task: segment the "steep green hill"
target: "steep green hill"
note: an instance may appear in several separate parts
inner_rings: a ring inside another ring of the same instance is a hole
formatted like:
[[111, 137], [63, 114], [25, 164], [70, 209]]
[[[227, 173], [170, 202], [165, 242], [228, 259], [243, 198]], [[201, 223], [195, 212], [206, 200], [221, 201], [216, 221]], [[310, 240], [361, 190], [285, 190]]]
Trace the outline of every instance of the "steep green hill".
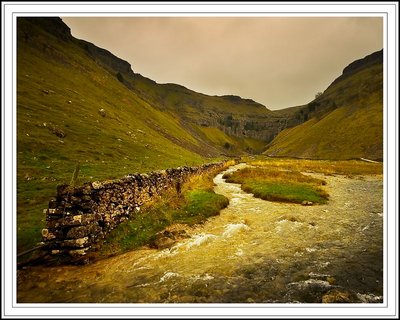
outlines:
[[236, 96], [209, 96], [195, 92], [176, 84], [160, 84], [132, 71], [130, 64], [109, 52], [90, 43], [73, 37], [68, 26], [59, 18], [32, 18], [18, 17], [17, 25], [17, 189], [18, 251], [25, 250], [40, 240], [40, 230], [44, 224], [42, 211], [59, 184], [69, 183], [76, 164], [81, 164], [77, 183], [121, 177], [126, 174], [207, 162], [223, 157], [263, 151], [266, 145], [287, 122], [259, 103]]
[[18, 17], [17, 23], [17, 215], [19, 252], [32, 247], [40, 240], [40, 231], [44, 224], [44, 210], [50, 197], [54, 196], [57, 184], [69, 183], [78, 162], [80, 167], [77, 183], [121, 177], [126, 174], [187, 165], [194, 165], [227, 157], [263, 152], [268, 144], [278, 135], [269, 147], [268, 154], [306, 157], [333, 158], [366, 157], [376, 159], [382, 158], [382, 64], [376, 62], [374, 56], [366, 62], [355, 62], [319, 97], [308, 105], [273, 111], [254, 101], [233, 95], [219, 96], [207, 96], [176, 84], [159, 84], [133, 71], [129, 63], [90, 43], [73, 37], [68, 26], [59, 18], [38, 18]]
[[[23, 250], [40, 240], [40, 230], [44, 224], [42, 211], [47, 205], [49, 198], [55, 194], [56, 185], [70, 182], [76, 163], [80, 162], [79, 182], [120, 177], [128, 173], [195, 164], [205, 161], [204, 157], [193, 150], [207, 147], [181, 126], [178, 120], [172, 115], [155, 108], [128, 89], [112, 74], [89, 56], [76, 40], [71, 37], [68, 28], [57, 19], [18, 18], [17, 87], [17, 141], [18, 235], [18, 249]], [[210, 156], [216, 156], [219, 152], [210, 148]]]
[[383, 160], [383, 51], [381, 50], [354, 62], [344, 69], [343, 74], [332, 83], [324, 92], [313, 101], [297, 110], [296, 117], [307, 121], [297, 126], [283, 130], [269, 145], [265, 154], [272, 156], [284, 156], [304, 158], [329, 159], [340, 159], [363, 158], [378, 160]]

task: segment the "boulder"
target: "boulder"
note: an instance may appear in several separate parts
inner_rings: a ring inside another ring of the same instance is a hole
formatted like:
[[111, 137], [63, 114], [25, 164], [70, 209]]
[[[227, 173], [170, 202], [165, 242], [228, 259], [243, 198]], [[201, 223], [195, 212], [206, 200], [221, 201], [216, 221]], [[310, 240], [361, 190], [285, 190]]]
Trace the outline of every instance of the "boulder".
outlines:
[[341, 291], [337, 289], [333, 289], [326, 293], [322, 298], [322, 303], [348, 303], [357, 302], [357, 297], [353, 294], [349, 292], [345, 291]]

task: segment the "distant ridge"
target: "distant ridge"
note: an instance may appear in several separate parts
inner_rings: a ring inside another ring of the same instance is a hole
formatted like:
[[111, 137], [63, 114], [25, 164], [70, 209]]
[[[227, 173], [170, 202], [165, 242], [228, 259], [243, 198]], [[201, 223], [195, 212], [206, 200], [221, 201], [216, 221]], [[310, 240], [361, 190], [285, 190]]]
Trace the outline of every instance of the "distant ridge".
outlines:
[[383, 64], [383, 49], [381, 50], [373, 53], [361, 59], [359, 59], [351, 63], [343, 69], [342, 75], [340, 76], [336, 79], [334, 81], [331, 85], [335, 84], [336, 82], [340, 81], [349, 76], [350, 76], [364, 68], [370, 67], [371, 66], [375, 64]]
[[343, 69], [343, 73], [325, 90], [323, 94], [307, 105], [298, 110], [297, 116], [304, 117], [305, 122], [293, 128], [289, 128], [281, 132], [269, 145], [265, 154], [272, 156], [282, 156], [317, 159], [342, 159], [365, 158], [382, 161], [383, 157], [383, 49], [353, 62]]

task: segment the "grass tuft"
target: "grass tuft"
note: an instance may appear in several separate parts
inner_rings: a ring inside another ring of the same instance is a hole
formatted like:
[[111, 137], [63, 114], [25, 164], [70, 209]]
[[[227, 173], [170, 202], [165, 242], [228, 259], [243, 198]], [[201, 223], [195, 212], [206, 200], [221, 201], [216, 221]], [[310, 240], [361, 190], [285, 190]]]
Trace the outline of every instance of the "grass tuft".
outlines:
[[244, 191], [253, 193], [257, 197], [266, 200], [271, 201], [286, 202], [301, 203], [304, 201], [310, 201], [314, 203], [326, 203], [327, 197], [329, 196], [320, 189], [307, 184], [295, 183], [288, 183], [284, 184], [280, 183], [272, 183], [256, 182], [252, 181], [244, 184], [243, 189]]
[[173, 212], [172, 216], [175, 223], [182, 223], [186, 224], [191, 225], [197, 224], [202, 222], [206, 219], [210, 217], [218, 214], [220, 210], [224, 208], [228, 205], [229, 201], [226, 197], [214, 193], [214, 192], [207, 190], [198, 189], [190, 192], [186, 196], [186, 200], [185, 198], [186, 205], [180, 209]]
[[322, 204], [327, 202], [329, 196], [320, 186], [327, 184], [324, 180], [318, 179], [301, 174], [300, 172], [277, 169], [253, 168], [246, 168], [223, 176], [229, 182], [242, 184], [242, 189], [247, 192], [253, 193], [255, 197], [270, 201], [274, 201], [294, 203], [301, 203], [305, 201]]

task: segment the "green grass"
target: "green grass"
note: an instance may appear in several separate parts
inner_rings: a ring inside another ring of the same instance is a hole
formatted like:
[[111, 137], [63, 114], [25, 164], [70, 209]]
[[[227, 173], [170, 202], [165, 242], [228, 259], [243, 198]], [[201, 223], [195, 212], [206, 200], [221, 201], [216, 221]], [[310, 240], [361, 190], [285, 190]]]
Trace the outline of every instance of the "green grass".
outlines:
[[[18, 253], [35, 246], [41, 239], [41, 229], [45, 227], [45, 216], [43, 212], [51, 197], [55, 196], [57, 185], [70, 182], [76, 163], [80, 163], [81, 167], [77, 183], [118, 178], [130, 173], [151, 171], [187, 165], [192, 166], [216, 160], [216, 153], [206, 157], [199, 150], [199, 141], [184, 127], [176, 116], [153, 106], [120, 83], [116, 76], [91, 59], [77, 41], [64, 41], [25, 21], [18, 22], [18, 30], [29, 33], [31, 38], [27, 43], [22, 37], [18, 37], [17, 98], [17, 234]], [[65, 132], [65, 137], [59, 137], [52, 132], [51, 127], [55, 127]], [[105, 118], [99, 113], [99, 109], [103, 109], [107, 112]]]
[[[75, 39], [65, 40], [53, 35], [52, 30], [45, 30], [23, 18], [18, 18], [17, 59], [17, 236], [18, 252], [33, 248], [41, 239], [40, 230], [46, 225], [43, 210], [47, 207], [49, 199], [55, 195], [57, 185], [70, 182], [76, 163], [79, 162], [81, 167], [76, 183], [119, 178], [129, 173], [143, 172], [187, 165], [196, 165], [221, 159], [221, 154], [238, 155], [248, 150], [259, 152], [265, 148], [263, 142], [255, 139], [232, 137], [215, 128], [200, 130], [199, 123], [212, 123], [229, 114], [236, 120], [266, 121], [273, 113], [261, 105], [248, 100], [234, 100], [229, 98], [207, 96], [173, 84], [160, 85], [137, 74], [132, 75], [123, 74], [124, 79], [133, 87], [129, 90], [116, 76], [117, 72], [110, 67], [106, 68], [86, 52], [81, 42]], [[51, 132], [53, 126], [65, 133], [65, 137], [60, 137]], [[374, 135], [379, 134], [379, 126], [371, 129]], [[107, 112], [104, 118], [99, 112], [100, 108]], [[352, 145], [366, 145], [357, 140]]]
[[156, 234], [167, 227], [174, 224], [182, 224], [193, 225], [202, 223], [208, 218], [219, 214], [220, 210], [226, 207], [229, 202], [227, 198], [221, 195], [215, 194], [212, 190], [213, 183], [212, 180], [217, 171], [201, 176], [195, 176], [182, 186], [182, 194], [177, 194], [175, 189], [170, 190], [164, 194], [155, 202], [145, 205], [143, 209], [131, 219], [122, 223], [113, 230], [107, 238], [105, 243], [100, 250], [97, 256], [102, 257], [121, 253], [141, 247], [141, 246], [151, 244], [156, 238]]
[[218, 128], [212, 127], [207, 127], [197, 126], [196, 129], [210, 141], [215, 145], [219, 146], [223, 149], [225, 154], [229, 154], [234, 155], [243, 154], [243, 151], [247, 151], [251, 153], [261, 153], [265, 148], [265, 142], [256, 139], [250, 138], [241, 138], [233, 136], [228, 135]]
[[[189, 193], [182, 199], [173, 199], [173, 205], [162, 200], [158, 203], [155, 203], [137, 215], [132, 219], [122, 223], [113, 230], [107, 238], [105, 243], [100, 252], [100, 257], [121, 253], [138, 248], [145, 245], [151, 244], [156, 238], [156, 234], [172, 224], [183, 224], [192, 225], [202, 223], [208, 218], [219, 214], [220, 210], [226, 207], [229, 202], [225, 197], [206, 190], [196, 190]], [[172, 199], [168, 198], [170, 202]]]
[[[266, 117], [270, 112], [264, 106], [245, 100], [232, 102], [224, 98], [207, 96], [173, 84], [160, 85], [137, 74], [121, 74], [126, 81], [133, 88], [129, 88], [117, 78], [117, 71], [101, 62], [101, 58], [88, 54], [82, 41], [75, 39], [63, 39], [54, 33], [58, 30], [47, 30], [24, 18], [17, 18], [17, 183], [17, 234], [18, 252], [28, 250], [41, 240], [41, 230], [45, 225], [43, 209], [47, 208], [49, 199], [55, 195], [57, 185], [70, 182], [76, 163], [82, 165], [76, 183], [119, 178], [130, 173], [151, 171], [187, 165], [192, 166], [221, 159], [225, 153], [225, 140], [220, 144], [215, 142], [212, 134], [199, 134], [197, 126], [203, 118], [214, 120], [225, 113], [233, 114], [236, 119]], [[250, 140], [244, 143], [240, 139], [223, 137], [228, 140], [234, 152], [240, 153], [250, 145], [258, 146], [263, 143]], [[66, 135], [62, 137], [55, 134], [53, 127]], [[100, 113], [100, 109], [105, 109], [105, 116]]]
[[162, 230], [172, 222], [165, 217], [169, 209], [167, 205], [163, 204], [164, 205], [156, 205], [154, 208], [145, 210], [135, 216], [135, 218], [122, 223], [113, 230], [107, 238], [105, 243], [101, 249], [99, 256], [102, 257], [125, 252], [139, 247], [149, 243], [155, 239], [156, 233]]
[[308, 184], [300, 183], [290, 183], [268, 182], [262, 182], [251, 180], [247, 180], [249, 181], [244, 182], [242, 187], [244, 191], [248, 192], [253, 193], [255, 197], [270, 201], [286, 202], [301, 203], [304, 201], [310, 201], [314, 203], [326, 203], [326, 198], [325, 194], [318, 189]]
[[212, 191], [199, 189], [201, 190], [194, 190], [189, 192], [185, 195], [186, 205], [180, 209], [173, 212], [172, 217], [175, 223], [182, 223], [186, 224], [191, 225], [197, 224], [202, 222], [206, 219], [219, 213], [219, 211], [227, 206], [229, 202], [227, 198], [221, 195], [216, 194]]
[[244, 191], [255, 194], [254, 196], [265, 200], [272, 201], [295, 203], [301, 203], [305, 201], [322, 204], [327, 202], [329, 195], [320, 187], [327, 183], [323, 180], [314, 178], [301, 174], [300, 172], [277, 169], [253, 168], [245, 168], [223, 176], [228, 182], [241, 184]]
[[360, 158], [366, 158], [374, 160], [383, 160], [383, 83], [382, 64], [375, 64], [331, 85], [320, 98], [321, 105], [328, 104], [334, 102], [338, 108], [321, 117], [315, 117], [297, 126], [283, 130], [269, 145], [265, 155], [295, 157], [317, 159], [331, 159], [340, 160]]

